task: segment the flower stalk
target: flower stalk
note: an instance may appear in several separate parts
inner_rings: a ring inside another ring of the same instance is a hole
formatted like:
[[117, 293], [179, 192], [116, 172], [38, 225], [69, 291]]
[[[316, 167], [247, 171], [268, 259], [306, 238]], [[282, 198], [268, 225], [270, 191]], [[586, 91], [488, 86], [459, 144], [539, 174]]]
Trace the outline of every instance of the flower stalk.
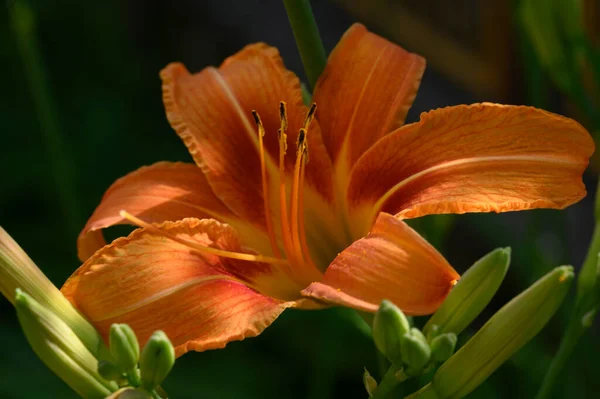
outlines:
[[284, 3], [288, 17], [301, 57], [308, 80], [309, 86], [314, 89], [318, 79], [325, 67], [327, 61], [327, 57], [312, 10], [309, 0], [284, 0]]
[[551, 363], [535, 399], [543, 399], [551, 397], [555, 384], [558, 379], [578, 341], [589, 328], [600, 304], [600, 263], [599, 259], [600, 251], [600, 184], [596, 193], [595, 216], [596, 221], [593, 236], [585, 259], [578, 277], [576, 301], [569, 321], [557, 352]]

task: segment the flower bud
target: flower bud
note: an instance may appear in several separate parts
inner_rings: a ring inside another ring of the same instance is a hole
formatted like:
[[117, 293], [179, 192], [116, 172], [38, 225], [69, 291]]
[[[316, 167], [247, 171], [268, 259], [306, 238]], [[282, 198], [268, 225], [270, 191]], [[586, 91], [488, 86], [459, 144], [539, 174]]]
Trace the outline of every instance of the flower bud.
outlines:
[[427, 341], [431, 343], [440, 333], [439, 328], [437, 325], [433, 324], [434, 325], [431, 325], [427, 332], [427, 336], [426, 334]]
[[401, 356], [400, 343], [402, 337], [410, 328], [409, 322], [404, 314], [398, 307], [388, 300], [383, 300], [375, 316], [373, 323], [373, 337], [375, 344], [379, 351], [385, 355], [392, 363], [400, 364], [402, 360]]
[[446, 333], [440, 335], [436, 337], [432, 340], [430, 345], [432, 354], [432, 359], [437, 362], [443, 362], [447, 360], [451, 357], [454, 352], [456, 346], [457, 340], [456, 334], [452, 333]]
[[116, 384], [103, 380], [96, 370], [97, 360], [90, 352], [66, 323], [54, 313], [40, 304], [27, 294], [17, 288], [14, 301], [19, 322], [30, 345], [36, 354], [44, 363], [49, 368], [81, 396], [87, 398], [103, 398], [118, 388]]
[[123, 373], [119, 367], [111, 362], [104, 360], [100, 360], [98, 363], [97, 370], [100, 376], [109, 381], [118, 381], [123, 377]]
[[4, 229], [0, 228], [0, 292], [15, 305], [15, 291], [18, 287], [38, 303], [61, 318], [79, 338], [94, 356], [106, 356], [108, 352], [99, 333], [95, 329], [71, 304], [34, 263], [23, 250]]
[[510, 263], [510, 248], [499, 248], [489, 253], [475, 263], [461, 278], [442, 304], [426, 324], [423, 330], [428, 336], [433, 325], [438, 325], [440, 334], [452, 332], [458, 335], [475, 319], [490, 301], [498, 289], [506, 274]]
[[175, 360], [175, 352], [171, 343], [166, 334], [162, 331], [155, 331], [152, 335], [145, 346], [142, 352], [140, 362], [140, 367], [142, 383], [145, 388], [150, 390], [162, 383], [173, 367]]
[[411, 328], [411, 330], [403, 335], [401, 342], [401, 352], [403, 361], [409, 366], [408, 371], [412, 374], [417, 373], [426, 366], [430, 359], [431, 355], [431, 350], [424, 335], [423, 335], [421, 331], [416, 328]]
[[366, 368], [364, 369], [363, 378], [363, 383], [367, 392], [369, 395], [370, 398], [377, 387], [377, 385], [378, 385], [376, 381], [370, 374]]
[[134, 331], [126, 324], [112, 324], [109, 333], [109, 342], [110, 350], [118, 365], [124, 372], [128, 372], [132, 370], [137, 366], [140, 352], [137, 338]]
[[556, 311], [568, 292], [574, 276], [572, 267], [562, 266], [555, 269], [543, 277], [503, 307], [457, 352], [440, 367], [434, 376], [432, 382], [432, 387], [442, 398], [462, 398], [471, 392], [504, 362], [529, 341], [543, 328]]

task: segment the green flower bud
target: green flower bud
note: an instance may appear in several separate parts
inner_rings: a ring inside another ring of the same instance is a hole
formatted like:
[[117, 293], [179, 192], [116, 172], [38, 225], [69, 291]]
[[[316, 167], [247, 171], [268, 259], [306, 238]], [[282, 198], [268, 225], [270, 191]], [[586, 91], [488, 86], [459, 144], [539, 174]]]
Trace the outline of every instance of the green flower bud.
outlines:
[[375, 344], [379, 351], [385, 355], [392, 363], [400, 364], [402, 360], [401, 355], [400, 344], [401, 338], [410, 328], [409, 322], [404, 314], [398, 307], [388, 300], [383, 300], [375, 316], [373, 323], [373, 337]]
[[19, 288], [25, 292], [38, 303], [61, 318], [79, 338], [94, 356], [108, 356], [108, 351], [100, 335], [90, 323], [81, 315], [52, 283], [5, 230], [0, 227], [0, 292], [15, 305], [15, 290]]
[[456, 334], [452, 333], [446, 333], [438, 336], [434, 338], [431, 342], [432, 359], [437, 362], [443, 362], [447, 360], [451, 357], [454, 352], [456, 346], [457, 340]]
[[562, 266], [555, 269], [547, 274], [526, 290], [512, 300], [501, 309], [457, 352], [440, 367], [433, 378], [432, 387], [442, 398], [462, 398], [471, 392], [504, 362], [529, 341], [543, 328], [556, 311], [568, 292], [574, 276], [572, 267]]
[[363, 383], [367, 392], [369, 395], [370, 398], [377, 387], [377, 385], [378, 385], [376, 381], [370, 374], [366, 368], [364, 369], [363, 378]]
[[119, 367], [111, 362], [104, 360], [100, 360], [98, 363], [97, 370], [100, 376], [109, 381], [118, 381], [123, 377], [123, 373]]
[[117, 363], [123, 371], [128, 372], [134, 369], [138, 363], [140, 352], [138, 341], [134, 331], [126, 324], [113, 324], [110, 329], [109, 336], [109, 342], [110, 350]]
[[403, 360], [409, 367], [409, 372], [413, 374], [417, 373], [423, 369], [429, 362], [431, 355], [431, 350], [423, 333], [416, 328], [411, 328], [411, 330], [403, 335], [401, 342], [401, 351]]
[[152, 335], [143, 349], [140, 361], [140, 367], [142, 383], [145, 388], [149, 390], [162, 383], [173, 367], [175, 360], [175, 352], [171, 343], [166, 334], [162, 331], [155, 331]]
[[427, 341], [431, 343], [440, 333], [439, 328], [440, 327], [434, 324], [429, 327], [429, 328], [426, 335]]
[[451, 332], [458, 334], [464, 330], [480, 313], [490, 301], [498, 289], [506, 274], [510, 263], [510, 248], [499, 248], [489, 253], [476, 262], [461, 278], [442, 304], [426, 324], [423, 330], [428, 336], [433, 325], [438, 325], [440, 334]]
[[97, 360], [65, 322], [50, 310], [41, 305], [29, 295], [17, 289], [14, 301], [19, 322], [28, 341], [35, 353], [44, 363], [48, 367], [82, 397], [87, 398], [103, 398], [118, 388], [116, 384], [102, 379], [96, 370]]

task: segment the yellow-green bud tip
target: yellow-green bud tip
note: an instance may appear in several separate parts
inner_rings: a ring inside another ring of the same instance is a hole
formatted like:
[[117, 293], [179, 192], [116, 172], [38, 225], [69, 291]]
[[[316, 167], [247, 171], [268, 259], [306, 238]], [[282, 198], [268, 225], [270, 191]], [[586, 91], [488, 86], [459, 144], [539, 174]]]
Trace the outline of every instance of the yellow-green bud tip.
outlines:
[[363, 383], [367, 392], [369, 395], [370, 398], [376, 389], [378, 384], [377, 383], [375, 379], [370, 375], [369, 371], [365, 368], [364, 370], [363, 377]]

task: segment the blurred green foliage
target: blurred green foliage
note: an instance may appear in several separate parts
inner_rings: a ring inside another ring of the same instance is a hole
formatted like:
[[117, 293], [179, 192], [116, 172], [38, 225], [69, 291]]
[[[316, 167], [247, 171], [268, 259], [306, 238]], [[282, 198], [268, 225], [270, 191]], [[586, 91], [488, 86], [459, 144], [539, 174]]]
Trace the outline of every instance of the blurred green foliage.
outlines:
[[[75, 244], [78, 229], [100, 200], [103, 192], [115, 179], [143, 165], [162, 160], [192, 160], [167, 123], [162, 106], [158, 71], [170, 61], [185, 61], [193, 71], [217, 63], [249, 41], [244, 24], [265, 26], [258, 39], [293, 47], [292, 31], [275, 28], [287, 21], [281, 1], [273, 0], [256, 5], [232, 2], [136, 1], [77, 2], [73, 0], [36, 0], [32, 4], [32, 40], [37, 39], [40, 75], [45, 81], [57, 149], [48, 144], [47, 119], [39, 120], [39, 84], [31, 92], [32, 66], [25, 65], [21, 46], [12, 29], [6, 9], [0, 10], [0, 67], [4, 78], [0, 98], [0, 121], [2, 128], [0, 223], [59, 287], [78, 266]], [[174, 397], [265, 398], [338, 398], [365, 397], [361, 379], [363, 368], [379, 370], [372, 338], [358, 327], [355, 313], [344, 308], [314, 312], [288, 311], [259, 337], [229, 344], [224, 350], [188, 354], [178, 360], [163, 387]], [[557, 264], [582, 262], [593, 224], [592, 207], [589, 199], [564, 212], [540, 211], [507, 215], [477, 215], [429, 217], [413, 222], [460, 271], [494, 247], [512, 246], [513, 266], [495, 299], [472, 327], [477, 328], [503, 304]], [[74, 393], [35, 357], [20, 330], [12, 306], [6, 301], [0, 301], [0, 339], [5, 349], [0, 352], [0, 395], [4, 398], [75, 397]], [[469, 398], [533, 397], [560, 339], [569, 306], [565, 306], [542, 333], [495, 373]], [[599, 365], [600, 347], [597, 328], [581, 340], [556, 391], [556, 397], [591, 397], [600, 390]], [[334, 26], [341, 13], [330, 4], [329, 21], [317, 19], [323, 25]], [[327, 51], [344, 30], [324, 36]], [[413, 380], [398, 389], [407, 394], [419, 388]], [[473, 331], [468, 330], [459, 339], [460, 346]], [[75, 204], [65, 205], [70, 196], [75, 197]]]

